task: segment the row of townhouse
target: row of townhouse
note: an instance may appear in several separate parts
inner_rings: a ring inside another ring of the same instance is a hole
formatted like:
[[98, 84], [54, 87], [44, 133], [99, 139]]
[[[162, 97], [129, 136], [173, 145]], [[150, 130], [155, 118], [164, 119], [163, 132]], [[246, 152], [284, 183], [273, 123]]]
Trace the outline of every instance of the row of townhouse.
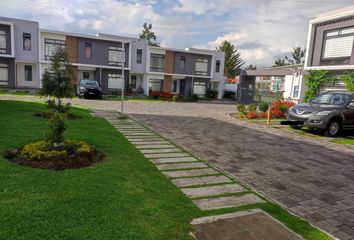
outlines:
[[[314, 19], [310, 21], [306, 50], [305, 63], [300, 65], [280, 67], [281, 68], [272, 68], [261, 70], [249, 70], [241, 72], [241, 80], [238, 95], [238, 100], [247, 103], [259, 100], [257, 93], [264, 88], [270, 93], [275, 93], [280, 92], [282, 97], [297, 102], [302, 102], [306, 91], [306, 84], [303, 77], [308, 70], [328, 70], [332, 71], [338, 76], [346, 71], [354, 71], [354, 6], [345, 8], [321, 14]], [[321, 91], [338, 90], [345, 90], [345, 84], [339, 80], [334, 83], [329, 83], [322, 88]]]
[[61, 47], [65, 48], [70, 62], [73, 67], [73, 76], [75, 83], [85, 79], [96, 79], [102, 86], [104, 93], [115, 92], [122, 89], [124, 76], [125, 92], [140, 93], [148, 96], [152, 94], [189, 96], [193, 93], [203, 96], [210, 90], [218, 91], [218, 98], [222, 97], [223, 93], [224, 79], [223, 73], [224, 65], [224, 54], [216, 51], [199, 49], [178, 49], [149, 46], [147, 41], [133, 38], [99, 33], [95, 36], [41, 29], [38, 22], [5, 18], [0, 17], [0, 86], [8, 88], [41, 88], [41, 75], [49, 66], [49, 62], [56, 48]]

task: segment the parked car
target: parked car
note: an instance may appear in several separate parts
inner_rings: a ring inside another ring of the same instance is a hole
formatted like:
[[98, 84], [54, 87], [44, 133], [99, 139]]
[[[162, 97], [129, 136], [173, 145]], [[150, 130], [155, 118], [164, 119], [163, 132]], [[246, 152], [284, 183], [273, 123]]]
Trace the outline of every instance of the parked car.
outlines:
[[102, 99], [102, 86], [95, 80], [81, 80], [79, 84], [77, 84], [76, 93], [79, 98], [83, 97], [86, 98], [92, 97]]
[[310, 128], [324, 131], [325, 135], [333, 137], [339, 135], [344, 129], [354, 129], [354, 92], [349, 92], [331, 91], [329, 92], [324, 92], [308, 103], [299, 104], [289, 109], [287, 117], [288, 122], [292, 122], [291, 127], [296, 129], [300, 129], [304, 126]]

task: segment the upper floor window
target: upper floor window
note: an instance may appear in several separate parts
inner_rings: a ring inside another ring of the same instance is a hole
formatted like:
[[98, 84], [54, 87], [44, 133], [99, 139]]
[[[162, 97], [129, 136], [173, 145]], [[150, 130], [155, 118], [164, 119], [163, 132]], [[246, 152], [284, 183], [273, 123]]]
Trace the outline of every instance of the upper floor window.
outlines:
[[216, 70], [215, 70], [218, 74], [220, 71], [220, 64], [221, 64], [220, 60], [217, 60], [216, 63]]
[[23, 50], [26, 51], [31, 51], [31, 34], [27, 33], [23, 33]]
[[137, 64], [141, 64], [142, 62], [142, 49], [137, 49], [136, 62]]
[[164, 68], [165, 62], [164, 58], [165, 56], [161, 54], [151, 54], [150, 61], [150, 71], [159, 72], [164, 72]]
[[85, 44], [85, 48], [84, 52], [85, 54], [85, 58], [91, 59], [92, 57], [92, 43], [90, 43], [86, 42]]
[[45, 38], [45, 60], [50, 60], [51, 58], [54, 54], [57, 48], [65, 48], [65, 40], [50, 39], [46, 38]]
[[124, 56], [123, 49], [120, 47], [116, 47], [110, 46], [109, 49], [109, 65], [120, 66], [122, 66], [122, 64], [124, 61]]
[[349, 28], [332, 30], [325, 32], [324, 43], [323, 59], [346, 58], [344, 57], [349, 58], [352, 54], [354, 35], [354, 27]]
[[180, 59], [180, 69], [184, 69], [185, 68], [185, 64], [186, 60], [185, 56], [181, 56]]
[[25, 65], [24, 68], [25, 81], [32, 81], [32, 66], [30, 65]]
[[5, 54], [7, 53], [6, 44], [6, 33], [5, 31], [1, 31], [0, 29], [0, 54]]
[[195, 74], [197, 75], [201, 75], [206, 76], [208, 75], [208, 59], [204, 59], [199, 58], [197, 59], [196, 60]]

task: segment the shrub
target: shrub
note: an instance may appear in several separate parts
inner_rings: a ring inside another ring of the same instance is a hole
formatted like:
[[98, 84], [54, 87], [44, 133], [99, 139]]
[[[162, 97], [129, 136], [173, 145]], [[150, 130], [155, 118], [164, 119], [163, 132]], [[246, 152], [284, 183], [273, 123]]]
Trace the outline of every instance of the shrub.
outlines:
[[269, 107], [269, 104], [265, 102], [260, 102], [262, 103], [259, 103], [258, 107], [261, 112], [267, 112]]
[[54, 112], [52, 116], [49, 121], [49, 125], [50, 129], [48, 133], [47, 134], [47, 141], [52, 144], [57, 143], [62, 143], [64, 140], [64, 132], [67, 127], [67, 126], [65, 122], [66, 118], [65, 114], [58, 112]]
[[268, 117], [268, 113], [266, 112], [260, 112], [259, 114], [259, 118], [267, 118]]
[[207, 95], [206, 96], [210, 98], [217, 98], [218, 94], [218, 91], [212, 90], [207, 90]]
[[192, 94], [188, 99], [189, 102], [197, 102], [199, 100], [199, 96], [196, 94]]
[[237, 108], [238, 112], [239, 112], [244, 115], [245, 115], [246, 109], [245, 105], [244, 104], [241, 104], [237, 105]]
[[174, 102], [178, 102], [178, 96], [176, 95], [175, 94], [172, 98], [173, 103]]
[[246, 118], [249, 119], [255, 119], [259, 118], [259, 116], [257, 112], [250, 112], [246, 114]]
[[224, 96], [222, 97], [226, 98], [233, 99], [235, 98], [235, 95], [236, 93], [232, 91], [224, 91]]
[[289, 108], [295, 105], [296, 104], [290, 101], [278, 100], [276, 100], [272, 105], [270, 108], [271, 116], [277, 118], [283, 118], [287, 112]]
[[248, 111], [251, 112], [256, 112], [257, 110], [257, 104], [250, 104], [248, 107]]

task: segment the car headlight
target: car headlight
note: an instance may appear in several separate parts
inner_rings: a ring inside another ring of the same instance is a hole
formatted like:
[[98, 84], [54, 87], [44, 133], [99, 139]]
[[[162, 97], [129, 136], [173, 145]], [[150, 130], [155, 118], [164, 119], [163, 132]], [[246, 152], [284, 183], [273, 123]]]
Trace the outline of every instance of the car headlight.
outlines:
[[333, 112], [331, 111], [319, 111], [321, 112], [317, 112], [315, 115], [323, 116], [328, 115]]
[[80, 91], [85, 91], [87, 90], [83, 87], [80, 87]]

